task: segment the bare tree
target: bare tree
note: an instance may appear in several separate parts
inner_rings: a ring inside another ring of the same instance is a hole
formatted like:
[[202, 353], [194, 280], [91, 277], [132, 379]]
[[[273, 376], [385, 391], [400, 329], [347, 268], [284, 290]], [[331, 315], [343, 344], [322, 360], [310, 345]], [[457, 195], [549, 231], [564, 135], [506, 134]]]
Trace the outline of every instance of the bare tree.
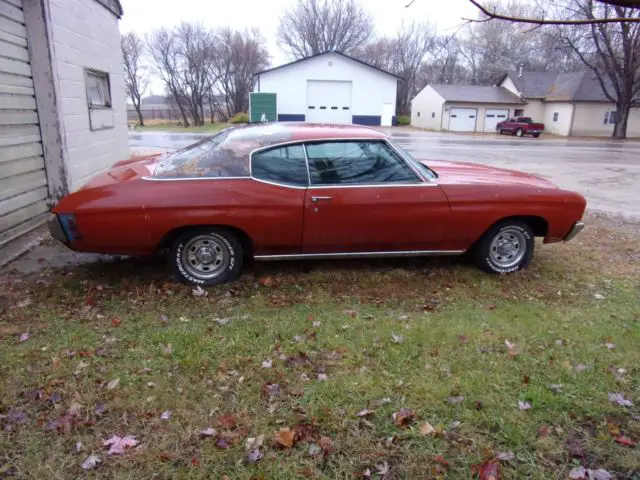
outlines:
[[441, 36], [435, 38], [433, 47], [427, 59], [423, 63], [420, 68], [417, 83], [417, 89], [419, 90], [429, 83], [444, 84], [463, 83], [469, 83], [469, 72], [463, 63], [463, 59], [461, 54], [459, 41], [455, 35], [449, 36]]
[[141, 109], [141, 99], [148, 87], [149, 83], [149, 77], [148, 72], [143, 62], [145, 48], [142, 40], [134, 31], [121, 36], [121, 47], [123, 59], [124, 77], [126, 93], [130, 98], [138, 116], [138, 124], [144, 127], [144, 121]]
[[249, 95], [253, 87], [254, 74], [269, 66], [269, 55], [263, 38], [257, 30], [234, 31], [226, 27], [218, 32], [218, 44], [215, 60], [212, 65], [212, 75], [219, 90], [224, 95], [226, 111], [229, 116], [239, 112], [244, 112], [248, 111]]
[[[464, 19], [470, 22], [485, 22], [493, 19], [504, 20], [517, 23], [533, 24], [538, 26], [547, 25], [586, 25], [616, 23], [635, 23], [640, 22], [640, 18], [627, 15], [623, 17], [614, 15], [608, 16], [594, 16], [590, 18], [549, 18], [543, 10], [541, 14], [537, 16], [523, 16], [510, 14], [499, 10], [495, 4], [490, 6], [478, 0], [469, 0], [485, 17], [481, 19]], [[597, 0], [602, 6], [614, 6], [622, 8], [640, 8], [640, 0]], [[552, 7], [555, 7], [554, 2], [548, 2]], [[414, 0], [413, 0], [406, 6], [410, 6]]]
[[[618, 18], [623, 20], [616, 23], [591, 23], [579, 28], [567, 26], [561, 33], [563, 39], [578, 55], [583, 63], [594, 73], [603, 92], [607, 98], [616, 104], [617, 112], [613, 138], [626, 138], [628, 120], [631, 109], [640, 106], [640, 22], [640, 10], [620, 6], [598, 5], [592, 0], [568, 0], [566, 7], [571, 15], [578, 15], [583, 19], [606, 18]], [[627, 21], [635, 18], [636, 22]]]
[[372, 36], [374, 29], [372, 17], [361, 6], [356, 0], [299, 0], [295, 7], [287, 11], [280, 19], [277, 37], [283, 48], [295, 58], [300, 58], [329, 51], [337, 51], [350, 55], [354, 54], [368, 42]]
[[157, 30], [147, 37], [147, 44], [155, 65], [157, 72], [164, 82], [169, 94], [173, 97], [174, 101], [178, 108], [183, 119], [183, 125], [186, 127], [190, 126], [184, 101], [183, 89], [180, 81], [181, 65], [178, 43], [174, 33], [166, 28], [162, 28]]

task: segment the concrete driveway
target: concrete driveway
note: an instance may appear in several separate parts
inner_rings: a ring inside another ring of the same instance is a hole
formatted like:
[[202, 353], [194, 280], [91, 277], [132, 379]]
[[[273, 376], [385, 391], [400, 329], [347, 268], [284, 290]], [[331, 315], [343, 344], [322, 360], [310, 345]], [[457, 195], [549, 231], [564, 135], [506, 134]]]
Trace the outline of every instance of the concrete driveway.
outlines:
[[[593, 140], [545, 138], [518, 138], [507, 136], [481, 135], [477, 136], [416, 131], [408, 129], [388, 129], [393, 140], [419, 159], [460, 160], [474, 162], [533, 173], [549, 179], [560, 187], [581, 192], [587, 199], [589, 209], [631, 217], [640, 218], [640, 142], [632, 141]], [[207, 134], [194, 134], [145, 132], [129, 134], [129, 145], [134, 151], [179, 149], [201, 139]]]

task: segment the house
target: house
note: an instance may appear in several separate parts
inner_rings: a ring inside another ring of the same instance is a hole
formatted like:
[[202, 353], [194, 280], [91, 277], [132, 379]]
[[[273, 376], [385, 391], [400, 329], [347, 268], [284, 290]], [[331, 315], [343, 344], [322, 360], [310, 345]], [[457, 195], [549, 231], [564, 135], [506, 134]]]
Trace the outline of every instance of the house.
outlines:
[[0, 264], [5, 263], [25, 249], [47, 217], [50, 205], [67, 192], [77, 189], [96, 173], [106, 170], [115, 162], [128, 156], [125, 95], [118, 21], [123, 12], [119, 0], [0, 0]]
[[517, 109], [522, 109], [525, 103], [520, 97], [505, 88], [494, 86], [453, 85], [431, 84], [420, 91], [412, 101], [411, 124], [418, 127], [440, 131], [481, 132], [495, 132], [497, 122], [505, 120]]
[[[592, 72], [586, 71], [562, 74], [543, 72], [524, 72], [504, 74], [498, 85], [492, 87], [465, 85], [427, 85], [412, 101], [412, 125], [433, 130], [446, 131], [494, 132], [496, 123], [511, 116], [527, 116], [544, 123], [547, 132], [562, 136], [611, 136], [616, 120], [616, 106], [605, 95], [599, 82]], [[628, 136], [640, 136], [640, 108], [632, 109], [628, 125]]]
[[318, 123], [347, 123], [388, 126], [395, 124], [397, 85], [399, 77], [342, 53], [332, 51], [310, 56], [278, 67], [256, 73], [254, 93], [267, 94], [272, 95], [251, 95], [250, 108], [250, 121], [272, 120], [285, 121], [302, 121]]

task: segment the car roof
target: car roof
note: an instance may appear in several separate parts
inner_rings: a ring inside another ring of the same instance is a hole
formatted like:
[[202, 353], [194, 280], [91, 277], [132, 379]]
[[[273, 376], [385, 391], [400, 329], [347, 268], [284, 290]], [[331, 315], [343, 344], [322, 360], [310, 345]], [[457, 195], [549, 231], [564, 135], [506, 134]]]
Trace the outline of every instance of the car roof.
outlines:
[[228, 128], [215, 135], [182, 150], [165, 156], [155, 168], [154, 177], [186, 178], [191, 177], [223, 177], [246, 176], [250, 173], [250, 155], [252, 151], [282, 144], [309, 141], [338, 140], [382, 140], [387, 138], [388, 134], [369, 127], [356, 125], [337, 125], [296, 122], [268, 123]]
[[[351, 138], [360, 139], [384, 139], [388, 137], [386, 133], [367, 126], [346, 124], [332, 124], [297, 122], [284, 122], [280, 123], [253, 124], [236, 128], [242, 130], [242, 136], [246, 138], [250, 137], [261, 138], [265, 140], [264, 146], [273, 145], [277, 143], [282, 143], [281, 137], [288, 137], [288, 141], [310, 141], [336, 139], [347, 139]], [[273, 144], [268, 141], [269, 137], [274, 139]]]

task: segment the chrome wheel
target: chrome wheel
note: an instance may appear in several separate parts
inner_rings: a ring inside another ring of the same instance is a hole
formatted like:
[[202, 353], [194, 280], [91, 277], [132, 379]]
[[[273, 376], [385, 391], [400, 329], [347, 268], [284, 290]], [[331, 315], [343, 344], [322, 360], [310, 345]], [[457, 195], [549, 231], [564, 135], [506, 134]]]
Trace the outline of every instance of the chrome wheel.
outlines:
[[181, 262], [183, 267], [187, 273], [199, 279], [208, 280], [215, 278], [223, 274], [229, 265], [230, 259], [230, 254], [226, 245], [218, 237], [211, 235], [199, 235], [192, 238], [185, 244], [181, 254]]
[[523, 259], [527, 251], [527, 239], [519, 229], [515, 228], [506, 228], [501, 231], [495, 236], [491, 242], [489, 250], [489, 255], [492, 262], [500, 268], [507, 269], [514, 267]]

